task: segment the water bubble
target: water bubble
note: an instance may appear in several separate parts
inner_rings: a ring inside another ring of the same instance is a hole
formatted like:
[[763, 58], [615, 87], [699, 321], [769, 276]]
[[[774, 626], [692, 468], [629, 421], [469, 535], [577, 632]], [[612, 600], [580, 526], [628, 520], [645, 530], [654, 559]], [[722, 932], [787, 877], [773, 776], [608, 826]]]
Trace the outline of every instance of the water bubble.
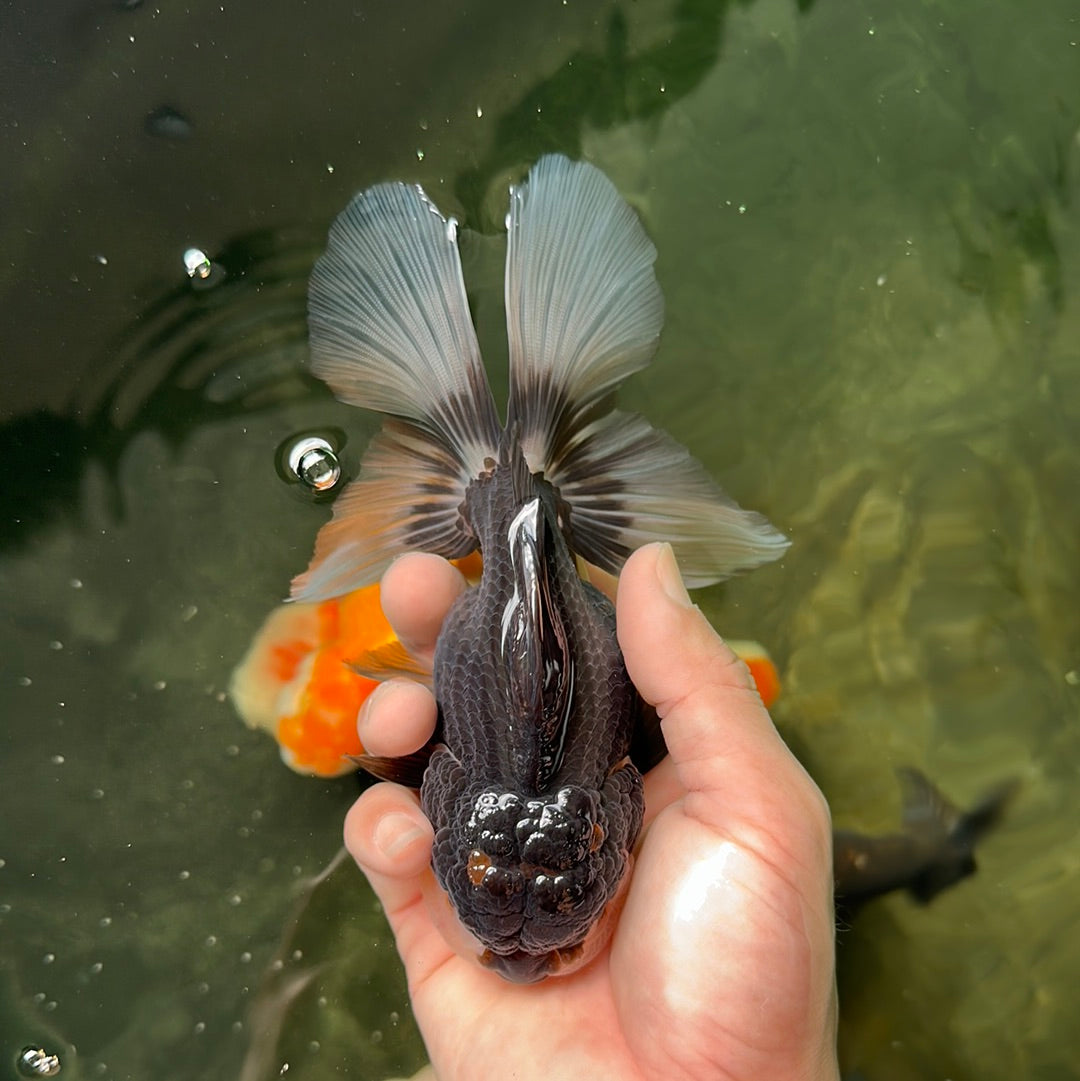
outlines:
[[194, 247], [186, 250], [183, 254], [183, 261], [189, 277], [194, 279], [196, 278], [204, 280], [210, 277], [213, 269], [212, 263], [206, 254], [199, 249]]
[[59, 1057], [41, 1048], [29, 1046], [23, 1049], [17, 1061], [17, 1067], [20, 1075], [26, 1077], [54, 1077], [60, 1073], [61, 1065]]
[[334, 448], [326, 439], [318, 436], [307, 436], [299, 440], [290, 448], [287, 458], [289, 468], [294, 476], [307, 487], [316, 492], [326, 492], [336, 486], [341, 477], [341, 466]]

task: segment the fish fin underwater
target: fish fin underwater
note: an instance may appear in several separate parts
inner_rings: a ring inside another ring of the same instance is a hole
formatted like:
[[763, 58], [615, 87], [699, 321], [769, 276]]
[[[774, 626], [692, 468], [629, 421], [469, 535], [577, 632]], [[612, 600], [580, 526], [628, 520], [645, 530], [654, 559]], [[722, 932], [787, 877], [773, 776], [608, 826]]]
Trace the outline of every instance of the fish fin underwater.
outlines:
[[[664, 307], [653, 269], [656, 251], [635, 214], [600, 170], [556, 155], [539, 160], [524, 183], [511, 189], [505, 287], [511, 377], [506, 430], [515, 429], [531, 472], [543, 475], [570, 509], [574, 553], [615, 575], [631, 551], [653, 539], [671, 542], [689, 587], [706, 585], [780, 557], [789, 542], [760, 515], [737, 507], [682, 446], [638, 416], [614, 410], [613, 392], [625, 377], [647, 365], [657, 349]], [[499, 457], [502, 433], [469, 311], [457, 247], [457, 224], [442, 215], [419, 187], [391, 182], [358, 194], [332, 226], [327, 248], [312, 273], [309, 301], [312, 370], [345, 402], [389, 415], [363, 457], [359, 476], [335, 502], [333, 518], [319, 533], [310, 567], [293, 581], [293, 599], [314, 602], [375, 582], [394, 557], [409, 549], [455, 558], [476, 550], [478, 539], [460, 512], [468, 485]]]

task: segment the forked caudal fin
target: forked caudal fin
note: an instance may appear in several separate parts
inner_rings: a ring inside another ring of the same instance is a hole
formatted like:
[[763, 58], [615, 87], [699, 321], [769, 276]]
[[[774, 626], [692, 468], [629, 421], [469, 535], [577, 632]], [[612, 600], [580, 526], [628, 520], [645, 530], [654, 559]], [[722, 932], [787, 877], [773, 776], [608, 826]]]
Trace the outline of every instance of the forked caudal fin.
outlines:
[[[587, 164], [547, 155], [511, 193], [505, 296], [511, 361], [508, 425], [516, 429], [531, 470], [544, 473], [570, 508], [574, 548], [588, 561], [616, 574], [631, 551], [652, 539], [672, 542], [689, 586], [703, 585], [779, 557], [789, 542], [759, 515], [736, 507], [683, 447], [638, 416], [612, 411], [613, 392], [622, 379], [650, 362], [660, 334], [664, 306], [653, 268], [656, 252], [634, 213], [603, 174]], [[321, 530], [310, 567], [293, 582], [293, 597], [308, 600], [334, 596], [375, 581], [396, 554], [413, 548], [456, 558], [474, 550], [477, 541], [461, 512], [466, 488], [498, 454], [500, 429], [468, 310], [453, 219], [445, 220], [419, 187], [386, 183], [357, 195], [331, 228], [328, 247], [311, 276], [309, 305], [313, 370], [346, 402], [385, 413], [390, 417], [363, 457], [360, 476], [336, 502], [333, 520]]]

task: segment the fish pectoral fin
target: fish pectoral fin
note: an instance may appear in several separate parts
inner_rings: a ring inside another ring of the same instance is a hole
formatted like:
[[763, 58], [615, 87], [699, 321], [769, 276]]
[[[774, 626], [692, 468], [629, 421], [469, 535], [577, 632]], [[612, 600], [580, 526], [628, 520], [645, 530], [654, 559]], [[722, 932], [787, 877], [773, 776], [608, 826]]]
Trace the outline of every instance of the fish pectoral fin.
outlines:
[[419, 790], [435, 745], [434, 742], [430, 742], [419, 750], [410, 754], [396, 757], [386, 757], [367, 755], [353, 756], [353, 761], [360, 767], [380, 780], [393, 782]]
[[392, 678], [406, 677], [430, 688], [432, 681], [432, 673], [409, 652], [400, 641], [395, 639], [389, 643], [368, 651], [349, 662], [349, 667], [360, 676], [380, 682]]

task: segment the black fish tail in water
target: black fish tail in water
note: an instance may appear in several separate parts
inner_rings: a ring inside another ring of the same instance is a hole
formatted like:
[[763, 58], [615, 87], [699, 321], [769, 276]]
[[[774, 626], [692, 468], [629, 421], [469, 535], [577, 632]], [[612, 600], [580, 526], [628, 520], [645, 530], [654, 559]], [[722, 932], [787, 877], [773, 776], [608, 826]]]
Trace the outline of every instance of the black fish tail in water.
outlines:
[[999, 821], [1017, 786], [1013, 780], [992, 788], [966, 812], [956, 808], [919, 770], [904, 768], [897, 771], [904, 789], [902, 832], [875, 836], [840, 830], [834, 832], [834, 870], [837, 907], [849, 914], [866, 902], [886, 893], [904, 889], [923, 904], [976, 871], [975, 845]]
[[339, 497], [307, 571], [293, 582], [293, 596], [308, 601], [334, 596], [374, 582], [394, 557], [410, 548], [458, 558], [480, 547], [484, 562], [481, 582], [455, 604], [439, 637], [433, 679], [442, 729], [421, 781], [421, 797], [437, 831], [433, 865], [462, 922], [482, 944], [484, 961], [510, 979], [529, 981], [583, 963], [625, 879], [642, 816], [641, 777], [627, 757], [640, 709], [617, 646], [612, 605], [577, 576], [574, 555], [616, 574], [632, 550], [651, 540], [671, 541], [688, 585], [704, 585], [779, 557], [788, 543], [765, 519], [732, 503], [684, 448], [637, 416], [613, 410], [613, 393], [623, 378], [650, 362], [660, 334], [664, 307], [653, 269], [656, 252], [634, 213], [598, 169], [549, 155], [510, 194], [505, 288], [511, 388], [505, 430], [499, 423], [467, 306], [453, 219], [445, 220], [419, 187], [382, 184], [356, 196], [331, 228], [328, 248], [311, 275], [309, 310], [313, 369], [345, 402], [389, 414], [364, 456], [359, 478]]

